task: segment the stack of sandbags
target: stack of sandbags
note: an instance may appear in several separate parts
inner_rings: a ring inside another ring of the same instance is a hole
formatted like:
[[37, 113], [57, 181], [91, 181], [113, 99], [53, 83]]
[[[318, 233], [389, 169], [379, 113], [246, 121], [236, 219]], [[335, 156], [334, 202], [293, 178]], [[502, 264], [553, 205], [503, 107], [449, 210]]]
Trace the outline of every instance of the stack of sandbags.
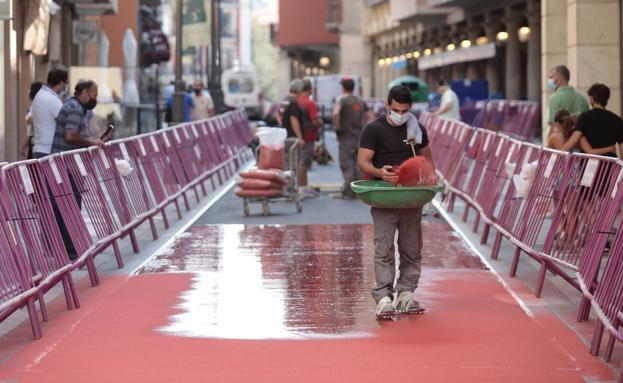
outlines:
[[238, 188], [235, 193], [238, 197], [270, 197], [268, 198], [281, 197], [284, 195], [284, 190], [287, 183], [286, 179], [282, 171], [278, 170], [267, 170], [254, 168], [248, 171], [239, 173], [240, 179], [237, 184]]

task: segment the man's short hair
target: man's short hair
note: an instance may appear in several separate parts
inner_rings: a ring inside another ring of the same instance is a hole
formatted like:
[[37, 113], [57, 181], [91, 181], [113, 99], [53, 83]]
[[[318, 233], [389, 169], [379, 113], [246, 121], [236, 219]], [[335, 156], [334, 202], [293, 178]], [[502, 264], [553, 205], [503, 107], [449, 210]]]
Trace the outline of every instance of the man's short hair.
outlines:
[[442, 86], [447, 86], [445, 87], [449, 86], [447, 81], [442, 79], [440, 80], [438, 80], [436, 84], [438, 88], [439, 87]]
[[353, 79], [348, 77], [344, 77], [340, 82], [340, 83], [345, 91], [349, 92], [353, 92], [355, 87], [355, 83]]
[[41, 81], [36, 81], [32, 83], [29, 90], [29, 99], [32, 101], [41, 88], [42, 88], [43, 84]]
[[312, 88], [312, 84], [310, 80], [306, 78], [307, 79], [303, 79], [303, 87], [302, 91], [307, 92], [311, 92]]
[[412, 104], [412, 95], [410, 89], [406, 86], [402, 85], [398, 85], [391, 88], [389, 92], [387, 101], [389, 105], [394, 101], [400, 104]]
[[68, 71], [66, 67], [62, 65], [57, 65], [50, 70], [47, 77], [47, 84], [52, 87], [57, 85], [63, 82], [68, 82]]
[[75, 89], [74, 95], [77, 96], [85, 90], [87, 90], [96, 85], [96, 84], [93, 80], [80, 79], [76, 85], [74, 91]]
[[607, 105], [610, 95], [610, 89], [606, 85], [599, 83], [595, 83], [588, 89], [588, 94], [596, 103], [605, 107]]
[[296, 79], [291, 81], [289, 91], [290, 89], [290, 93], [296, 93], [296, 94], [300, 93], [303, 89], [304, 84], [302, 80], [300, 79]]
[[570, 72], [568, 68], [564, 65], [559, 65], [553, 68], [553, 70], [557, 73], [561, 75], [568, 83], [570, 79]]

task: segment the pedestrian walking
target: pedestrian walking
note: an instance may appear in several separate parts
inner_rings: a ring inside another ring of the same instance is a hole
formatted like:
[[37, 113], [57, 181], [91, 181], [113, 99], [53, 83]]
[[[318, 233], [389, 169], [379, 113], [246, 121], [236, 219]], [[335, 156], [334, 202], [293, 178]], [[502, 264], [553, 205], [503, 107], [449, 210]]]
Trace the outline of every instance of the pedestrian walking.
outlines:
[[[51, 153], [57, 153], [92, 146], [98, 146], [102, 149], [105, 145], [102, 139], [98, 137], [92, 137], [86, 121], [87, 111], [93, 110], [97, 104], [98, 88], [96, 82], [89, 80], [80, 80], [75, 87], [74, 95], [66, 100], [58, 114]], [[56, 203], [52, 200], [53, 209], [59, 229], [69, 257], [72, 261], [78, 257], [70, 237], [69, 233]], [[74, 197], [79, 207], [81, 207], [81, 197], [74, 179], [68, 172], [69, 179], [73, 192]]]
[[322, 122], [318, 115], [317, 105], [311, 99], [311, 95], [313, 88], [310, 80], [304, 78], [303, 83], [303, 88], [298, 100], [299, 107], [301, 108], [301, 133], [305, 142], [301, 150], [300, 162], [297, 173], [298, 183], [302, 190], [304, 196], [316, 196], [320, 193], [308, 186], [308, 172], [313, 163], [314, 157], [315, 144], [319, 137], [319, 130], [322, 126]]
[[203, 89], [203, 85], [200, 80], [196, 80], [193, 85], [193, 92], [191, 95], [193, 103], [195, 107], [191, 109], [191, 121], [203, 120], [213, 116], [215, 114], [214, 107], [214, 103], [212, 98], [209, 92]]
[[350, 185], [355, 180], [361, 179], [361, 174], [357, 165], [357, 156], [361, 132], [364, 125], [371, 117], [366, 104], [362, 99], [353, 94], [355, 86], [354, 80], [350, 78], [343, 78], [340, 83], [342, 87], [342, 94], [337, 101], [332, 114], [333, 122], [339, 146], [339, 162], [344, 182], [339, 193], [335, 193], [330, 196], [335, 198], [346, 199], [356, 199], [355, 193], [351, 190]]
[[441, 96], [440, 107], [433, 114], [444, 117], [456, 120], [461, 120], [459, 100], [457, 95], [450, 87], [448, 83], [444, 80], [437, 81], [437, 91]]
[[[376, 309], [377, 317], [396, 311], [421, 311], [424, 307], [414, 298], [413, 293], [418, 286], [421, 270], [423, 240], [421, 224], [422, 208], [390, 209], [371, 207], [371, 213], [374, 225], [374, 261], [376, 285], [371, 292], [377, 304]], [[407, 121], [410, 117], [409, 112], [412, 102], [411, 91], [405, 86], [394, 86], [389, 92], [386, 106], [387, 113], [377, 118], [364, 128], [361, 137], [358, 155], [358, 165], [363, 172], [373, 178], [396, 184], [399, 180], [394, 168], [413, 156], [412, 148], [407, 142]], [[433, 165], [432, 155], [426, 129], [421, 125], [422, 141], [414, 146], [417, 155], [425, 156]], [[394, 244], [396, 232], [399, 257], [398, 274], [396, 279]]]
[[63, 105], [62, 101], [67, 93], [69, 78], [67, 68], [60, 65], [53, 68], [48, 74], [46, 83], [36, 95], [33, 101], [31, 108], [32, 121], [34, 130], [33, 141], [33, 158], [41, 158], [51, 153], [56, 125], [56, 119]]
[[[25, 119], [26, 127], [26, 133], [20, 149], [21, 156], [27, 159], [33, 159], [33, 138], [34, 134], [32, 114], [32, 105], [28, 108]], [[43, 83], [39, 81], [36, 81], [31, 84], [29, 91], [29, 98], [32, 103], [37, 94], [43, 85]]]

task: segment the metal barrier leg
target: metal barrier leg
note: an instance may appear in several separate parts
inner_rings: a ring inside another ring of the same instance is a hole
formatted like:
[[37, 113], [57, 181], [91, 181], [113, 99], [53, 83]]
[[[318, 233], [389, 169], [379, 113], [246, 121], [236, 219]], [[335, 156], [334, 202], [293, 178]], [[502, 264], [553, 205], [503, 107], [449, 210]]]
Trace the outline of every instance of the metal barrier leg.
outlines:
[[462, 221], [465, 222], [467, 221], [469, 215], [470, 205], [468, 204], [466, 204], [462, 217]]
[[34, 339], [38, 339], [42, 337], [42, 333], [35, 306], [34, 298], [29, 298], [27, 304], [27, 309], [29, 314], [31, 325], [33, 336]]
[[546, 275], [548, 266], [546, 260], [542, 260], [541, 262], [541, 266], [538, 277], [537, 282], [535, 289], [535, 296], [540, 299]]
[[[604, 358], [606, 362], [611, 362], [613, 352], [616, 339], [612, 334], [610, 334], [606, 349], [606, 351], [604, 355]], [[619, 321], [618, 321], [613, 324], [614, 328], [618, 330], [620, 324]]]
[[498, 257], [501, 244], [502, 235], [500, 233], [496, 233], [496, 235], [492, 249], [491, 258], [497, 261]]
[[587, 320], [588, 319], [588, 315], [586, 315], [590, 313], [590, 300], [585, 297], [582, 297], [579, 307], [578, 312], [577, 318], [577, 322], [582, 322]]
[[158, 238], [158, 234], [157, 229], [155, 223], [154, 217], [152, 216], [149, 217], [149, 222], [152, 234], [152, 237], [155, 242]]
[[179, 221], [180, 219], [181, 221], [182, 217], [181, 211], [178, 199], [176, 199], [175, 198], [174, 203], [176, 210], [178, 218]]
[[477, 212], [472, 229], [473, 232], [476, 233], [478, 232], [478, 229], [480, 221], [481, 216], [479, 212]]
[[598, 319], [595, 326], [594, 332], [591, 343], [590, 350], [591, 355], [596, 356], [598, 356], [601, 344], [602, 336], [603, 336], [604, 326], [602, 322]]
[[515, 277], [517, 271], [519, 260], [521, 254], [521, 250], [518, 246], [515, 250], [514, 256], [509, 274], [510, 277]]
[[140, 250], [136, 236], [134, 232], [134, 229], [130, 229], [132, 230], [129, 230], [129, 234], [132, 246], [134, 253], [138, 253]]
[[47, 310], [47, 306], [44, 299], [44, 295], [43, 292], [39, 292], [38, 296], [39, 306], [40, 304], [40, 309], [43, 321], [47, 322], [49, 319]]
[[448, 194], [448, 212], [452, 213], [454, 211], [456, 195], [454, 193], [450, 192]]
[[481, 244], [487, 244], [490, 230], [490, 224], [486, 223], [485, 223], [483, 228], [483, 232], [481, 236], [480, 243]]
[[91, 284], [94, 287], [98, 285], [99, 285], [99, 277], [98, 277], [93, 258], [94, 257], [90, 256], [85, 261], [87, 268]]
[[124, 266], [124, 262], [117, 242], [116, 240], [112, 242], [112, 244], [115, 256], [117, 262], [118, 268], [123, 268]]
[[70, 310], [74, 309], [74, 303], [73, 299], [67, 276], [66, 275], [62, 277], [62, 279], [63, 289], [65, 297], [67, 309]]

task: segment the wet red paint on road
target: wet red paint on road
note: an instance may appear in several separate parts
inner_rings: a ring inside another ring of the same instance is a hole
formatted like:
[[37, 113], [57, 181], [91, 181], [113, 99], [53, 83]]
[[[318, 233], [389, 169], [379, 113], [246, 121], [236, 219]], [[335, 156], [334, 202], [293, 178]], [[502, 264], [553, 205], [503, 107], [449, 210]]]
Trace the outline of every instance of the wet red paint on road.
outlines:
[[550, 315], [526, 316], [511, 296], [443, 224], [427, 222], [425, 230], [427, 241], [423, 279], [417, 294], [429, 312], [398, 322], [377, 323], [373, 318], [373, 303], [368, 290], [372, 287], [371, 228], [365, 225], [319, 226], [197, 226], [178, 239], [172, 250], [148, 263], [137, 277], [105, 277], [101, 286], [87, 291], [82, 309], [60, 314], [61, 301], [52, 304], [53, 320], [40, 341], [0, 346], [0, 356], [6, 356], [0, 368], [0, 381], [13, 379], [22, 382], [92, 381], [96, 382], [181, 381], [251, 382], [374, 382], [390, 380], [436, 382], [583, 382], [586, 377], [602, 380], [613, 379], [613, 374], [604, 364], [589, 355], [584, 344], [566, 327]]

